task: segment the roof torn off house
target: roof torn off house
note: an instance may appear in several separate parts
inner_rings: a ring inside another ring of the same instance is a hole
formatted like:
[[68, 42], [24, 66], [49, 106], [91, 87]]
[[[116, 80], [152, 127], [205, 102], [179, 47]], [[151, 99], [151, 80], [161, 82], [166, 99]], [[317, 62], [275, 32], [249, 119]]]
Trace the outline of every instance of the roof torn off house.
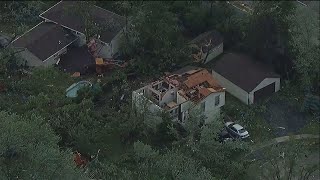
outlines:
[[[206, 69], [188, 66], [187, 67], [163, 77], [159, 80], [152, 83], [134, 92], [145, 97], [154, 103], [158, 107], [165, 110], [169, 111], [172, 116], [178, 116], [183, 110], [181, 105], [188, 102], [190, 106], [195, 106], [201, 102], [202, 104], [208, 96], [222, 92], [224, 93], [225, 89], [217, 83], [217, 82], [213, 77]], [[209, 110], [209, 108], [206, 109]]]

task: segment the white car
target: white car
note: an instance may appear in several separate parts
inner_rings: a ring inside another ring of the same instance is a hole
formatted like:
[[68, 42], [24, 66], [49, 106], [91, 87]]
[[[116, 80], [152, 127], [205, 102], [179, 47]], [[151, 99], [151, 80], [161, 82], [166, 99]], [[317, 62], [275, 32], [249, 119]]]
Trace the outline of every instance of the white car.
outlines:
[[246, 130], [240, 125], [233, 122], [226, 122], [225, 125], [226, 129], [230, 134], [232, 136], [236, 138], [238, 138], [245, 139], [249, 137], [249, 134], [247, 130]]

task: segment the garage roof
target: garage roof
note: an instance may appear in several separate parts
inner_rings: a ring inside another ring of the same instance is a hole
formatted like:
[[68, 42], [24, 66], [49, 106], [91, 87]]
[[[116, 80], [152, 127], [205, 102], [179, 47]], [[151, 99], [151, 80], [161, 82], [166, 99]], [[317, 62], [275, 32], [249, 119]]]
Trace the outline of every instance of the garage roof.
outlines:
[[191, 41], [190, 40], [189, 44], [195, 44], [199, 47], [203, 47], [205, 52], [206, 52], [211, 49], [214, 48], [222, 43], [223, 43], [223, 38], [221, 34], [217, 31], [216, 30], [212, 30], [201, 34]]
[[250, 92], [257, 86], [266, 78], [279, 78], [280, 76], [273, 72], [271, 68], [254, 60], [250, 57], [246, 55], [237, 53], [229, 53], [222, 56], [213, 66], [213, 70], [221, 75], [239, 87], [247, 92]]
[[[81, 33], [85, 33], [86, 24], [84, 19], [76, 13], [77, 6], [80, 3], [76, 1], [61, 1], [40, 15], [40, 17], [44, 18], [62, 25], [73, 30], [77, 31]], [[92, 19], [92, 24], [97, 27], [100, 27], [101, 29], [100, 35], [103, 42], [108, 43], [120, 32], [125, 25], [125, 19], [124, 17], [102, 8], [88, 3], [87, 12], [85, 13], [89, 14]]]
[[28, 31], [24, 34], [12, 42], [13, 47], [19, 47], [28, 49], [29, 51], [41, 60], [44, 61], [51, 56], [71, 43], [77, 39], [77, 37], [69, 33], [64, 29], [58, 25], [53, 23], [41, 22], [36, 26]]

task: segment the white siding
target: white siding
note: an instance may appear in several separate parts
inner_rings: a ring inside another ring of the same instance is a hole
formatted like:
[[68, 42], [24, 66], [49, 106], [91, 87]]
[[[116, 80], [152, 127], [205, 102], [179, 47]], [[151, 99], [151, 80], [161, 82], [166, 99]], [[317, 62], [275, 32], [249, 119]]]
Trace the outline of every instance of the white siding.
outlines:
[[86, 44], [86, 36], [83, 34], [75, 31], [71, 31], [73, 35], [77, 36], [78, 38], [74, 43], [74, 45], [78, 46], [79, 47], [80, 47]]
[[47, 66], [55, 64], [60, 57], [62, 55], [66, 53], [67, 53], [67, 47], [64, 48], [57, 52], [42, 63], [44, 64], [42, 65]]
[[212, 69], [212, 74], [214, 78], [218, 81], [221, 86], [226, 88], [227, 93], [228, 92], [237, 98], [241, 101], [246, 104], [248, 104], [248, 102], [249, 94], [244, 90], [239, 87], [219, 74], [213, 70]]
[[216, 57], [222, 53], [223, 53], [223, 43], [222, 43], [213, 49], [209, 51], [209, 54], [205, 62], [204, 62], [205, 64], [212, 60]]
[[47, 59], [48, 60], [43, 61], [41, 60], [29, 51], [26, 48], [26, 50], [19, 53], [22, 58], [27, 62], [27, 65], [33, 67], [44, 66], [46, 67], [55, 64], [62, 54], [66, 53], [67, 52], [67, 48], [65, 47]]
[[[26, 65], [34, 67], [41, 66], [42, 66], [43, 62], [29, 51], [26, 48], [25, 50], [19, 53], [20, 57], [26, 62]], [[19, 49], [20, 51], [20, 48]]]
[[99, 56], [101, 56], [103, 58], [112, 58], [114, 54], [116, 54], [119, 50], [119, 49], [121, 38], [123, 35], [123, 30], [121, 30], [112, 40], [110, 43], [104, 43], [100, 42], [99, 45], [102, 46], [101, 50], [99, 52]]
[[250, 92], [249, 96], [249, 100], [250, 104], [253, 104], [254, 102], [254, 92], [255, 92], [273, 83], [275, 83], [275, 92], [279, 91], [280, 89], [280, 78], [265, 78], [254, 90]]
[[[182, 124], [184, 124], [187, 119], [184, 118], [188, 115], [190, 110], [192, 109], [196, 110], [200, 110], [201, 106], [201, 103], [205, 102], [205, 112], [201, 112], [206, 116], [205, 123], [211, 122], [215, 119], [220, 116], [220, 109], [225, 103], [225, 92], [219, 92], [217, 93], [213, 93], [211, 94], [196, 105], [194, 105], [194, 103], [190, 101], [184, 101], [184, 98], [178, 95], [177, 96], [181, 98], [184, 103], [180, 104], [181, 108], [182, 116], [183, 121]], [[143, 94], [143, 91], [145, 91], [147, 86], [140, 89], [132, 92], [132, 104], [137, 108], [138, 112], [143, 113], [145, 113], [150, 112], [155, 114], [156, 113], [163, 111], [163, 109], [159, 106], [158, 106], [151, 101], [146, 98]], [[219, 104], [215, 106], [215, 99], [218, 95], [219, 97]], [[179, 119], [174, 117], [173, 121], [177, 121]]]
[[124, 29], [122, 29], [113, 39], [111, 42], [111, 48], [112, 56], [118, 52], [119, 51], [120, 43], [122, 42], [120, 42], [122, 38], [124, 31]]
[[98, 41], [98, 55], [103, 58], [112, 58], [112, 49], [111, 44], [107, 43], [105, 43]]
[[[198, 102], [197, 108], [200, 108], [202, 102], [205, 102], [205, 109], [204, 114], [206, 117], [205, 123], [211, 122], [212, 121], [220, 116], [220, 109], [224, 104], [225, 106], [225, 92], [221, 92], [217, 93], [213, 93], [211, 94], [199, 103]], [[215, 99], [218, 95], [219, 97], [219, 103], [216, 107], [215, 103]]]

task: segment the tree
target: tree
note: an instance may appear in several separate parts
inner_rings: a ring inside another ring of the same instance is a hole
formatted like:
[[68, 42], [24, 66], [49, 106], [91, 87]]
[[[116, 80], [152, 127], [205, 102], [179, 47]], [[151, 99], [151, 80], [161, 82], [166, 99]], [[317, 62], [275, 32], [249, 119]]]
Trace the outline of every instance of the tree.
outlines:
[[250, 20], [248, 25], [248, 29], [246, 35], [246, 43], [252, 53], [260, 59], [264, 61], [269, 64], [273, 64], [277, 52], [283, 54], [288, 55], [289, 50], [288, 43], [290, 39], [290, 34], [288, 30], [290, 26], [293, 22], [291, 17], [295, 12], [295, 2], [291, 1], [258, 1], [255, 5], [253, 15], [249, 16]]
[[180, 61], [185, 61], [189, 58], [183, 53], [183, 49], [180, 45], [185, 45], [177, 27], [177, 19], [174, 14], [169, 11], [165, 2], [153, 1], [155, 2], [145, 2], [137, 9], [134, 11], [136, 12], [130, 20], [129, 26], [127, 28], [128, 34], [128, 38], [123, 40], [121, 51], [135, 59], [135, 63], [138, 69], [139, 70], [144, 73], [153, 73], [157, 74], [158, 72], [170, 70], [174, 64]]
[[294, 22], [290, 27], [291, 34], [293, 36], [290, 42], [291, 47], [294, 58], [295, 67], [299, 75], [301, 82], [306, 89], [307, 90], [311, 90], [315, 92], [318, 92], [320, 88], [319, 77], [320, 79], [320, 63], [318, 59], [320, 53], [319, 46], [320, 48], [319, 29], [319, 14], [316, 13], [303, 6], [298, 7], [295, 15], [293, 16]]
[[176, 151], [169, 151], [161, 155], [157, 150], [153, 150], [151, 146], [143, 144], [143, 143], [138, 141], [134, 145], [134, 158], [138, 164], [137, 174], [137, 178], [158, 179], [196, 179], [194, 180], [201, 179], [215, 179], [212, 175], [206, 168], [201, 166], [195, 159], [186, 156]]
[[70, 151], [62, 151], [57, 144], [59, 141], [59, 137], [55, 135], [51, 128], [45, 123], [43, 119], [38, 116], [31, 116], [30, 118], [26, 119], [22, 117], [2, 111], [0, 114], [0, 165], [0, 178], [3, 179], [57, 179], [83, 179], [80, 173], [76, 170], [73, 164]]
[[268, 179], [277, 180], [287, 180], [296, 179], [307, 180], [313, 173], [319, 169], [319, 165], [318, 162], [310, 162], [310, 160], [307, 160], [308, 155], [312, 155], [312, 153], [318, 154], [317, 150], [312, 152], [306, 147], [310, 146], [305, 142], [297, 142], [292, 140], [283, 144], [276, 144], [263, 150], [262, 156], [261, 160], [258, 161], [257, 166], [261, 166], [257, 172], [257, 178], [262, 178], [268, 180]]

